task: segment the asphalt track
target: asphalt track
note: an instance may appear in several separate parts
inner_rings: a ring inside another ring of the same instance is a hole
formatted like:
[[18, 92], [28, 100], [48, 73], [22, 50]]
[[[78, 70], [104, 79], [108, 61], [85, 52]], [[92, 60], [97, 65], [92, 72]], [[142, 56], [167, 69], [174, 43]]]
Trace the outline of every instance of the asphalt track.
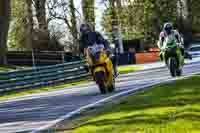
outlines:
[[[88, 105], [115, 94], [127, 91], [128, 90], [136, 88], [153, 83], [160, 82], [164, 82], [172, 78], [169, 73], [169, 71], [165, 68], [159, 68], [157, 69], [149, 70], [128, 74], [119, 76], [117, 80], [117, 85], [116, 83], [117, 88], [115, 92], [110, 94], [104, 95], [100, 95], [99, 91], [97, 87], [94, 83], [90, 83], [69, 88], [64, 89], [59, 91], [46, 93], [33, 95], [15, 100], [4, 102], [0, 102], [0, 133], [23, 133], [30, 132], [41, 127], [49, 124], [62, 116], [75, 110], [81, 107]], [[186, 76], [191, 75], [195, 73], [200, 72], [200, 62], [195, 64], [185, 65], [183, 75]]]

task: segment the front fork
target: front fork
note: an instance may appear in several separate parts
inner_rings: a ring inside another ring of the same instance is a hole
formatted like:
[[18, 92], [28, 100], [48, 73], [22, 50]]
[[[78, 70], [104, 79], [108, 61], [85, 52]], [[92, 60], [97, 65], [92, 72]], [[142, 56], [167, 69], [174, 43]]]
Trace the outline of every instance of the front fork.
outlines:
[[[184, 64], [184, 56], [179, 48], [178, 50], [177, 48], [177, 55], [179, 64], [179, 68], [181, 68]], [[168, 59], [165, 58], [168, 57], [164, 54], [167, 54], [163, 51], [161, 52], [160, 53], [160, 58], [162, 62], [163, 60], [166, 64], [167, 66], [168, 64]]]
[[165, 62], [166, 66], [168, 66], [168, 62], [166, 58], [164, 57], [166, 57], [166, 53], [163, 51], [161, 51], [160, 54], [160, 60]]
[[177, 54], [179, 61], [179, 68], [183, 68], [182, 67], [184, 64], [184, 52], [183, 54], [180, 48], [178, 49], [177, 50]]

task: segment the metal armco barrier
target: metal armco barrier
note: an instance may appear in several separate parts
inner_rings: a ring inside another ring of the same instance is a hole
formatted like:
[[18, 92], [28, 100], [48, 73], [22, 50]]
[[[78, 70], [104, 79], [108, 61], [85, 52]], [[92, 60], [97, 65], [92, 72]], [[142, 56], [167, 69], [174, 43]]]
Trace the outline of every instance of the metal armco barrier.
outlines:
[[26, 89], [31, 89], [36, 88], [45, 87], [49, 85], [55, 85], [60, 83], [64, 84], [65, 83], [69, 83], [84, 80], [90, 77], [89, 73], [85, 70], [84, 64], [85, 66], [85, 61], [75, 61], [77, 62], [73, 62], [62, 64], [54, 65], [42, 67], [37, 67], [32, 69], [28, 69], [20, 71], [16, 71], [3, 73], [0, 73], [0, 93], [3, 93], [8, 91]]
[[[35, 66], [33, 65], [39, 66], [43, 66], [52, 65], [61, 64], [65, 62], [79, 61], [82, 59], [78, 56], [74, 56], [70, 53], [68, 53], [60, 51], [9, 51], [7, 54], [7, 60], [8, 64], [12, 65], [23, 66]], [[33, 62], [34, 59], [34, 64]]]

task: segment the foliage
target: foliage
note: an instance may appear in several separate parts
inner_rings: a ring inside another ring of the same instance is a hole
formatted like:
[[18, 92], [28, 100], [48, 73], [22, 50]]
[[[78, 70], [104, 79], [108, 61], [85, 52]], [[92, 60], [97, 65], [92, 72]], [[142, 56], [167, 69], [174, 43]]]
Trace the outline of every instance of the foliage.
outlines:
[[[184, 11], [188, 10], [190, 16], [186, 16], [186, 19], [192, 19], [192, 23], [187, 23], [188, 25], [192, 25], [192, 31], [196, 33], [200, 32], [199, 23], [200, 25], [200, 19], [199, 12], [200, 8], [199, 4], [200, 0], [100, 0], [106, 3], [107, 9], [104, 13], [102, 23], [104, 30], [108, 35], [110, 39], [112, 38], [113, 26], [115, 22], [121, 27], [123, 39], [125, 40], [140, 39], [144, 40], [144, 43], [150, 45], [155, 44], [155, 42], [158, 38], [159, 33], [162, 29], [163, 22], [170, 21], [174, 22], [177, 27], [182, 30], [184, 25], [181, 24], [180, 20], [180, 15], [177, 2], [183, 3], [187, 3], [185, 8], [183, 7]], [[95, 10], [94, 3], [98, 1], [92, 0], [81, 0], [83, 14], [79, 13], [74, 4], [76, 0], [67, 0], [69, 1], [61, 0], [47, 0], [43, 1], [37, 0], [30, 0], [33, 4], [35, 8], [35, 19], [37, 18], [38, 23], [39, 31], [46, 28], [41, 28], [41, 23], [45, 23], [43, 27], [50, 27], [51, 35], [53, 34], [54, 40], [56, 35], [58, 35], [56, 30], [56, 33], [51, 29], [52, 21], [57, 22], [61, 20], [64, 24], [63, 25], [55, 26], [57, 23], [53, 23], [54, 27], [59, 27], [61, 28], [57, 28], [58, 32], [62, 32], [66, 36], [63, 38], [68, 38], [70, 44], [77, 44], [79, 35], [78, 30], [79, 25], [82, 20], [80, 21], [81, 15], [83, 15], [84, 21], [90, 23], [95, 27], [95, 16]], [[29, 0], [12, 0], [12, 19], [9, 34], [9, 47], [21, 49], [25, 49], [29, 46], [26, 45], [28, 36], [32, 36], [27, 34], [27, 30], [31, 28], [27, 28], [29, 23], [27, 2]], [[48, 13], [45, 12], [45, 10], [41, 10], [44, 5], [46, 1], [48, 8]], [[47, 34], [43, 34], [40, 36], [49, 36], [49, 30]], [[36, 36], [40, 39], [39, 35], [36, 31]], [[181, 19], [183, 22], [188, 20]], [[71, 47], [78, 47], [75, 45]], [[33, 30], [36, 27], [32, 27]]]
[[[147, 42], [147, 43], [151, 42], [151, 43], [155, 42], [164, 22], [169, 21], [176, 22], [177, 16], [176, 5], [174, 1], [176, 0], [174, 0], [168, 1], [170, 0], [151, 0], [133, 1], [129, 1], [123, 0], [122, 5], [122, 9], [118, 9], [119, 20], [122, 28], [123, 39], [125, 40], [129, 40], [139, 38], [144, 38]], [[103, 24], [104, 28], [107, 32], [111, 32], [112, 24], [111, 11], [111, 7], [109, 7], [106, 11], [104, 15], [104, 19]]]
[[14, 70], [12, 68], [4, 66], [0, 66], [0, 73], [3, 72], [8, 72]]
[[95, 13], [94, 4], [95, 0], [82, 0], [82, 8], [84, 19], [85, 22], [90, 23], [93, 27], [94, 29], [95, 25]]
[[[57, 28], [57, 30], [54, 28], [53, 29], [51, 28], [51, 32], [53, 36], [57, 36], [57, 38], [60, 38], [60, 39], [65, 37], [65, 40], [63, 41], [65, 46], [66, 47], [72, 51], [77, 53], [78, 43], [78, 28], [77, 30], [79, 20], [80, 18], [80, 14], [77, 10], [74, 5], [74, 0], [65, 1], [63, 0], [58, 1], [50, 0], [49, 0], [47, 5], [48, 5], [49, 18], [49, 22], [51, 25], [52, 26], [50, 27], [55, 27], [56, 21], [60, 23], [62, 23], [60, 28]], [[60, 33], [63, 32], [63, 34], [57, 34], [58, 33]], [[59, 35], [61, 36], [59, 37], [58, 35]]]
[[199, 5], [200, 1], [200, 0], [192, 0], [192, 2], [190, 3], [192, 3], [191, 7], [192, 11], [192, 20], [193, 18], [192, 28], [194, 32], [199, 33], [200, 31], [200, 25], [199, 27], [200, 23], [200, 13], [199, 15], [200, 7], [200, 3]]
[[11, 48], [26, 48], [25, 41], [25, 26], [27, 23], [26, 14], [27, 16], [25, 9], [26, 11], [26, 2], [23, 0], [12, 0], [12, 5], [11, 20], [11, 24], [9, 34], [9, 39], [8, 46]]

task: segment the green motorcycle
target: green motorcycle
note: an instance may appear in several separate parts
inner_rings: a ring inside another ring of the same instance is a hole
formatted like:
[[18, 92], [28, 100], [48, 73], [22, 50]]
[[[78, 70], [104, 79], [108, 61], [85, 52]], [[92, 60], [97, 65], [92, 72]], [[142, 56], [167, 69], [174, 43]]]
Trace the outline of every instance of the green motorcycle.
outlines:
[[164, 57], [162, 57], [167, 65], [169, 70], [172, 77], [180, 76], [182, 75], [182, 71], [184, 64], [184, 57], [182, 53], [180, 46], [179, 48], [176, 42], [175, 38], [171, 37], [167, 37], [164, 42], [163, 44], [164, 48], [164, 50], [162, 50], [162, 56]]

